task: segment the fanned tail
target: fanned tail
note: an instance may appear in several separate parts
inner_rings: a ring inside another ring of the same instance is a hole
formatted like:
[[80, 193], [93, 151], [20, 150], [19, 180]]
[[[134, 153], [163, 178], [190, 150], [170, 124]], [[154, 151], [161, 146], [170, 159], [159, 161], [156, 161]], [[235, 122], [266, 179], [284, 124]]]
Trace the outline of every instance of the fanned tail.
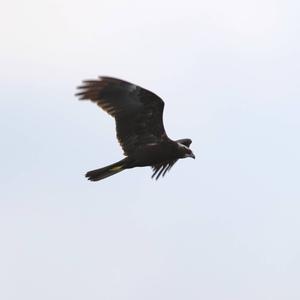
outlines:
[[105, 167], [97, 169], [87, 172], [85, 176], [91, 181], [98, 181], [113, 175], [122, 171], [126, 169], [126, 157], [125, 159]]

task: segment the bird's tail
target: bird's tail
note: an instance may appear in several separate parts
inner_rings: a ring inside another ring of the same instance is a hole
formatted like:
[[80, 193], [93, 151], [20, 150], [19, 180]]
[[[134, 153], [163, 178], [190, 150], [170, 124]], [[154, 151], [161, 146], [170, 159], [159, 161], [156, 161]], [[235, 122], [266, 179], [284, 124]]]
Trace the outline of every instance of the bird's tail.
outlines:
[[91, 181], [98, 181], [110, 176], [111, 176], [124, 170], [127, 168], [126, 165], [127, 160], [125, 159], [105, 167], [97, 169], [87, 172], [85, 176]]

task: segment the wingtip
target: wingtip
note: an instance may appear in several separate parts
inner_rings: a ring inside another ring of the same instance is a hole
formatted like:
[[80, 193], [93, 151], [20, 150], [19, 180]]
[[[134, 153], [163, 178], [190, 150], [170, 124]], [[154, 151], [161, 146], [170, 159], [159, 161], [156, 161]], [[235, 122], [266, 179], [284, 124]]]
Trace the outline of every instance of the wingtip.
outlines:
[[76, 98], [77, 96], [79, 100], [86, 100], [87, 99], [85, 95], [85, 92], [78, 92], [80, 93], [76, 93], [75, 96]]

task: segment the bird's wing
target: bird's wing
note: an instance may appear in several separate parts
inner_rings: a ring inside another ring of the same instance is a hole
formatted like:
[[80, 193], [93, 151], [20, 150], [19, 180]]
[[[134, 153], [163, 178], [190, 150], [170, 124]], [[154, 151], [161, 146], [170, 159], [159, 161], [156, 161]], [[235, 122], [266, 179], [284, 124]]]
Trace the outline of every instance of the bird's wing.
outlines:
[[177, 161], [177, 158], [176, 160], [172, 160], [168, 162], [158, 164], [151, 166], [153, 170], [153, 173], [151, 177], [156, 179], [157, 181], [161, 175], [164, 176], [173, 166]]
[[88, 80], [84, 81], [82, 86], [78, 87], [81, 91], [76, 94], [82, 100], [90, 100], [94, 102], [109, 114], [115, 118], [116, 124], [117, 137], [124, 151], [124, 155], [129, 155], [135, 151], [139, 147], [151, 144], [156, 144], [167, 138], [164, 128], [162, 119], [164, 106], [163, 100], [152, 92], [133, 84], [119, 79], [108, 77], [99, 77], [99, 80]]

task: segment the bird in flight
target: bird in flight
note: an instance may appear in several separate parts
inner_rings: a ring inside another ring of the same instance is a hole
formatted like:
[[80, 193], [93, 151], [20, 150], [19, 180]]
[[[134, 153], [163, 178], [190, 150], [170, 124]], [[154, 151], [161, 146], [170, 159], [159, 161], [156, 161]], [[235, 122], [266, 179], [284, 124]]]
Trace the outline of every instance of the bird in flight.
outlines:
[[163, 123], [163, 115], [164, 103], [162, 99], [150, 91], [129, 82], [110, 77], [103, 77], [93, 80], [85, 80], [82, 85], [77, 88], [81, 91], [76, 94], [80, 100], [89, 100], [94, 102], [110, 115], [115, 118], [117, 138], [124, 152], [125, 158], [115, 163], [108, 166], [90, 171], [86, 173], [86, 177], [92, 181], [98, 181], [127, 169], [138, 167], [150, 166], [153, 170], [152, 178], [158, 178], [165, 175], [179, 159], [190, 157], [195, 158], [194, 154], [189, 147], [192, 141], [187, 138], [174, 141], [169, 138], [165, 131]]

